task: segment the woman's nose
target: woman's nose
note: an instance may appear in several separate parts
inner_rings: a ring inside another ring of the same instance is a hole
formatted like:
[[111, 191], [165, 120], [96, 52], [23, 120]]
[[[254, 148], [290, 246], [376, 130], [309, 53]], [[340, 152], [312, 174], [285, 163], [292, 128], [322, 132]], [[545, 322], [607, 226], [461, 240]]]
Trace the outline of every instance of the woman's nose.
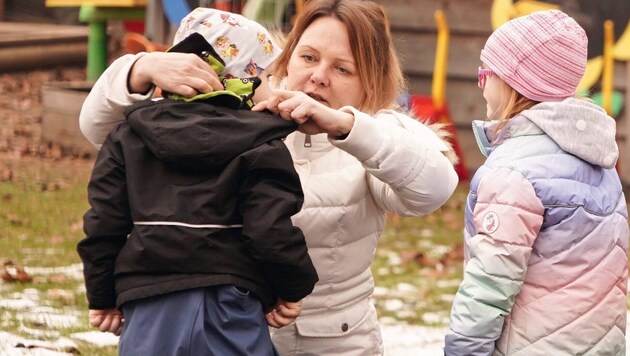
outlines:
[[329, 82], [328, 73], [326, 69], [322, 66], [317, 66], [313, 71], [310, 78], [312, 82], [318, 85], [327, 86]]

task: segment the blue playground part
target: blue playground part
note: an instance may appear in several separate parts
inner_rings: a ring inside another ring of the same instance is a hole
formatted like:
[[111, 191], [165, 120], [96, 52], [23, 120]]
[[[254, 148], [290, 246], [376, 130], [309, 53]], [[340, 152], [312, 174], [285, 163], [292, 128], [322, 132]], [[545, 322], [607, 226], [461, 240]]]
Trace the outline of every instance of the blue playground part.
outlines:
[[182, 0], [162, 0], [163, 11], [170, 24], [175, 27], [179, 27], [181, 21], [186, 15], [192, 11], [192, 8], [188, 1]]

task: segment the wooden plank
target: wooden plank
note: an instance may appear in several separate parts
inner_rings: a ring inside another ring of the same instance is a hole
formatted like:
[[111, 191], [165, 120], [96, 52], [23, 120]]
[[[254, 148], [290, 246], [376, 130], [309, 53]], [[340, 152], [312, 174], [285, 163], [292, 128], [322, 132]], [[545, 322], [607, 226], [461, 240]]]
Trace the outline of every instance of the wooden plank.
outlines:
[[[411, 73], [432, 75], [435, 61], [436, 35], [433, 33], [420, 33], [396, 32], [394, 35], [396, 46], [405, 70]], [[449, 43], [449, 51], [447, 72], [449, 76], [454, 77], [473, 78], [477, 78], [477, 69], [480, 64], [479, 55], [481, 50], [485, 44], [486, 38], [479, 36], [451, 36]]]
[[1, 22], [0, 23], [0, 35], [5, 36], [5, 35], [16, 36], [22, 35], [29, 36], [35, 36], [39, 35], [43, 36], [66, 35], [80, 35], [87, 36], [88, 32], [87, 26], [75, 26], [34, 23]]
[[45, 4], [48, 7], [79, 7], [84, 4], [88, 4], [96, 6], [105, 7], [126, 7], [145, 6], [148, 0], [46, 0]]
[[87, 154], [92, 155], [96, 155], [96, 149], [83, 135], [80, 130], [79, 123], [79, 115], [83, 102], [91, 87], [88, 83], [67, 83], [50, 83], [42, 88], [42, 141], [56, 143], [66, 151], [81, 155]]
[[85, 65], [87, 54], [87, 44], [85, 41], [81, 43], [73, 42], [44, 44], [36, 46], [26, 46], [4, 47], [0, 47], [0, 71], [17, 70], [24, 70], [34, 68], [49, 68], [52, 66]]
[[434, 12], [439, 9], [443, 10], [447, 21], [452, 32], [462, 32], [469, 33], [474, 32], [490, 34], [491, 30], [490, 10], [493, 0], [474, 0], [460, 1], [438, 0], [375, 0], [379, 3], [384, 6], [389, 16], [392, 29], [435, 29]]

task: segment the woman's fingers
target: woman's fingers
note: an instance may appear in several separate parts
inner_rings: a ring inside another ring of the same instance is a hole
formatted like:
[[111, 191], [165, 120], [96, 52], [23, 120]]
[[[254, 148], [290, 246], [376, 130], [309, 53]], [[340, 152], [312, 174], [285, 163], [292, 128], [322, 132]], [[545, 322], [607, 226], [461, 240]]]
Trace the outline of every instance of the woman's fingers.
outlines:
[[205, 93], [224, 89], [217, 75], [209, 64], [196, 55], [188, 53], [152, 53], [140, 58], [136, 63], [132, 72], [131, 84], [137, 81], [139, 84], [133, 87], [139, 87], [148, 80], [155, 85], [166, 91], [189, 97], [201, 93]]
[[331, 109], [315, 100], [304, 93], [298, 91], [274, 90], [268, 99], [259, 103], [252, 108], [253, 111], [257, 111], [268, 110], [288, 121], [294, 121], [300, 126], [298, 130], [307, 134], [329, 133], [333, 131], [331, 128], [334, 123], [335, 119], [332, 117], [336, 111]]

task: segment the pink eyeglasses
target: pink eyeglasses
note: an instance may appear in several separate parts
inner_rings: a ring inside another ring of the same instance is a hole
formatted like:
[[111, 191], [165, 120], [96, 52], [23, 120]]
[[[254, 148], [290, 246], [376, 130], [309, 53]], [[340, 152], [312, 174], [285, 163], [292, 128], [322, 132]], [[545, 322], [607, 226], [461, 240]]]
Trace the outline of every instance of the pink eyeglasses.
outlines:
[[487, 81], [487, 76], [495, 75], [494, 74], [494, 72], [490, 69], [485, 69], [479, 66], [478, 71], [478, 87], [482, 89], [484, 89]]

